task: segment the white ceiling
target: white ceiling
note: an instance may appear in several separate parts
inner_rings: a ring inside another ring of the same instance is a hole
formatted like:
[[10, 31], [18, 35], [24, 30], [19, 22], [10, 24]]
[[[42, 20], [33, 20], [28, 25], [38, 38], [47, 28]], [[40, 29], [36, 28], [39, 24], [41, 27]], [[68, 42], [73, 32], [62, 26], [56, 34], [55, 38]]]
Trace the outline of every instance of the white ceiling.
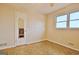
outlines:
[[[19, 3], [15, 3], [17, 4], [11, 4], [14, 5], [21, 6], [26, 8], [31, 11], [40, 13], [45, 14], [52, 12], [54, 12], [54, 11], [64, 7], [70, 4], [70, 3], [21, 3], [23, 4]], [[52, 4], [53, 6], [50, 5]]]

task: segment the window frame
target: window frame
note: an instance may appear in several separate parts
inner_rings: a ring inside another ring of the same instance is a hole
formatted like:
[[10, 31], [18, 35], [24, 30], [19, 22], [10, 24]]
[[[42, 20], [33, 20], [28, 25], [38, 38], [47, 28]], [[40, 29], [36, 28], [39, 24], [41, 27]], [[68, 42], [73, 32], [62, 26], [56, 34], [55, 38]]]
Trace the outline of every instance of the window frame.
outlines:
[[[62, 29], [60, 30], [65, 29], [63, 30], [67, 29], [78, 30], [79, 30], [79, 28], [70, 28], [70, 14], [77, 12], [79, 12], [79, 10], [75, 10], [74, 12], [73, 10], [71, 11], [66, 13], [60, 14], [56, 16], [55, 17], [55, 28], [58, 29]], [[57, 18], [59, 16], [64, 16], [62, 15], [67, 15], [67, 25], [66, 23], [67, 27], [65, 28], [56, 28]]]
[[65, 21], [61, 21], [60, 24], [62, 22], [66, 22], [66, 28], [57, 28], [56, 25], [58, 22], [57, 21], [57, 17], [63, 16], [68, 14], [61, 14], [63, 15], [58, 15], [54, 18], [56, 18], [55, 24], [56, 23], [55, 25], [56, 29], [67, 29], [67, 21], [69, 20]]
[[[79, 10], [75, 11], [74, 11], [67, 13], [69, 14], [68, 18], [69, 17], [68, 23], [69, 21], [69, 27], [68, 25], [69, 29], [79, 29], [79, 28], [71, 28], [70, 25], [70, 21], [74, 21], [73, 20], [70, 20], [70, 14], [74, 13], [79, 12]], [[75, 22], [77, 20], [74, 19]]]

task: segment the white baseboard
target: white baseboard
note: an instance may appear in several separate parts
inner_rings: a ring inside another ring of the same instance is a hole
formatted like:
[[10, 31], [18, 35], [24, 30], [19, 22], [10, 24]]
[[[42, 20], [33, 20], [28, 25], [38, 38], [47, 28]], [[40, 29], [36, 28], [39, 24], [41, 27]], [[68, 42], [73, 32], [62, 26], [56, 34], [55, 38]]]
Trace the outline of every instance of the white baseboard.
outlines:
[[[16, 46], [14, 45], [12, 46], [8, 46], [0, 47], [0, 51], [1, 50], [9, 48], [13, 48], [17, 46], [19, 46], [21, 45], [16, 45]], [[39, 41], [28, 42], [25, 44], [31, 44], [43, 41], [45, 40], [37, 40]], [[24, 45], [23, 43], [22, 45]]]
[[16, 46], [3, 46], [5, 47], [0, 47], [0, 51], [1, 50], [9, 48], [14, 48]]
[[[69, 48], [74, 50], [79, 51], [79, 49], [74, 48], [66, 45], [61, 44], [61, 43], [50, 40], [48, 40], [48, 41], [61, 45]], [[8, 46], [0, 47], [0, 51], [1, 50], [9, 48], [13, 48], [17, 46], [14, 45], [12, 46]], [[39, 42], [44, 41], [44, 39], [42, 40], [37, 41], [29, 42], [26, 44], [31, 44]], [[47, 40], [47, 39], [46, 38], [46, 40]]]
[[27, 44], [31, 44], [39, 42], [44, 41], [43, 39], [41, 40], [39, 40], [31, 42], [27, 42]]
[[55, 41], [49, 40], [48, 41], [58, 44], [62, 46], [67, 47], [74, 50], [79, 51], [79, 49], [78, 49], [65, 45]]

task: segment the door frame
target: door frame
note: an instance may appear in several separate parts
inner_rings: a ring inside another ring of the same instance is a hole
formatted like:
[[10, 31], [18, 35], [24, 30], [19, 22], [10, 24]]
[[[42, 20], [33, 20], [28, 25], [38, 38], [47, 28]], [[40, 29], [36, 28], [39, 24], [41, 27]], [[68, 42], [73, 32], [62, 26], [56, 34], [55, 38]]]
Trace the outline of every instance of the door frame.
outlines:
[[[27, 28], [26, 24], [27, 16], [25, 13], [17, 12], [15, 14], [15, 47], [21, 45], [27, 44], [26, 41], [27, 43], [26, 38], [27, 35], [26, 34], [26, 26]], [[18, 22], [20, 16], [23, 20], [24, 18], [24, 38], [25, 42], [23, 44], [17, 43], [19, 39], [18, 36], [19, 35], [18, 32], [19, 32], [18, 27]]]

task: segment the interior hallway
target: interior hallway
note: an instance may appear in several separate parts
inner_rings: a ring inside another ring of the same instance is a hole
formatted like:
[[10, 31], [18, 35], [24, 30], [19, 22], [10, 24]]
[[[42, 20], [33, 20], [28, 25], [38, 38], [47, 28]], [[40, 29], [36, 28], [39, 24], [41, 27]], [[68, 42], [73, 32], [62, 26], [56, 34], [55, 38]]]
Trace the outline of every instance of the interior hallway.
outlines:
[[75, 55], [79, 54], [79, 52], [65, 47], [59, 45], [54, 43], [52, 43], [48, 41], [41, 41], [41, 42], [30, 44], [32, 45], [26, 45], [20, 46], [13, 48], [11, 48], [3, 50], [4, 53], [5, 51], [5, 54], [12, 55], [65, 55], [63, 54], [68, 55], [74, 55], [75, 53]]

